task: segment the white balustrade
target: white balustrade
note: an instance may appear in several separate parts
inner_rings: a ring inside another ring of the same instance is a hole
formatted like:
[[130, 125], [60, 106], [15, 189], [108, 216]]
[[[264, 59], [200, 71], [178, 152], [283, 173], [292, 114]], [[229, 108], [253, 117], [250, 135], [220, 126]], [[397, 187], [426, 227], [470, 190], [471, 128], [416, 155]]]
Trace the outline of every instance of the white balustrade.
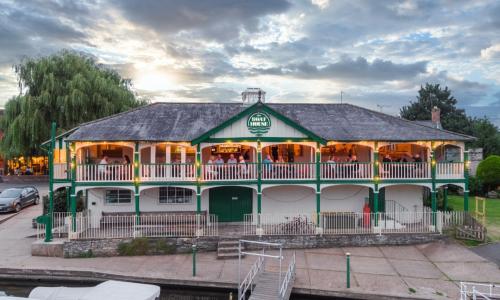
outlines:
[[84, 165], [78, 165], [76, 171], [77, 178], [75, 179], [78, 181], [88, 182], [111, 181], [133, 181], [132, 164], [86, 164]]
[[379, 172], [380, 174], [380, 178], [387, 179], [410, 179], [431, 178], [430, 164], [425, 162], [389, 162], [387, 163], [380, 163], [380, 168]]
[[196, 178], [196, 168], [194, 164], [140, 164], [140, 171], [141, 181], [194, 181]]
[[316, 167], [316, 163], [262, 163], [262, 180], [302, 180], [307, 179], [311, 180], [316, 178], [316, 172], [315, 174]]
[[373, 177], [372, 172], [372, 163], [353, 163], [339, 162], [341, 163], [333, 162], [321, 163], [321, 178], [324, 179], [342, 180], [357, 179], [370, 179]]
[[66, 163], [56, 163], [52, 166], [54, 166], [54, 179], [67, 179], [67, 174], [68, 170], [67, 165]]
[[227, 163], [223, 164], [205, 164], [201, 166], [202, 170], [203, 180], [208, 181], [234, 181], [249, 180], [253, 180], [257, 179], [257, 164], [253, 163]]
[[459, 179], [464, 178], [464, 163], [462, 162], [438, 162], [436, 165], [436, 178], [441, 179]]
[[[218, 236], [218, 219], [216, 215], [194, 214], [149, 213], [138, 216], [133, 214], [125, 215], [109, 215], [101, 216], [79, 215], [76, 219], [76, 229], [74, 233], [70, 234], [70, 239], [96, 239], [119, 238], [152, 237], [187, 237], [214, 236]], [[71, 223], [67, 226], [71, 229]]]

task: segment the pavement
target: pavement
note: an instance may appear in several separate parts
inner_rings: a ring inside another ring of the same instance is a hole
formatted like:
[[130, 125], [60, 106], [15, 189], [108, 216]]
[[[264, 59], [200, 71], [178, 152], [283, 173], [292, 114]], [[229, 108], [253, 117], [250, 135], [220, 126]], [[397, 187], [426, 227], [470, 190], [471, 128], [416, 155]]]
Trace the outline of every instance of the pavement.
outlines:
[[[297, 270], [293, 293], [335, 296], [356, 296], [363, 299], [399, 299], [403, 298], [426, 299], [458, 299], [460, 281], [467, 281], [500, 284], [500, 269], [495, 263], [452, 241], [445, 241], [409, 246], [351, 247], [325, 248], [296, 250]], [[192, 256], [184, 254], [161, 256], [147, 256], [69, 259], [46, 257], [31, 257], [30, 248], [35, 239], [29, 237], [35, 235], [35, 230], [31, 228], [31, 219], [41, 214], [41, 205], [26, 208], [19, 214], [0, 225], [0, 277], [8, 277], [39, 278], [43, 276], [65, 278], [107, 278], [126, 279], [165, 284], [235, 288], [238, 279], [238, 260], [217, 260], [215, 252], [197, 253], [197, 277], [192, 276]], [[349, 251], [351, 255], [351, 289], [346, 289], [346, 255]], [[256, 257], [248, 256], [243, 259], [242, 272], [245, 276]], [[285, 249], [284, 256], [283, 269], [285, 269], [294, 251]], [[279, 268], [278, 262], [269, 259], [265, 267], [274, 271]]]

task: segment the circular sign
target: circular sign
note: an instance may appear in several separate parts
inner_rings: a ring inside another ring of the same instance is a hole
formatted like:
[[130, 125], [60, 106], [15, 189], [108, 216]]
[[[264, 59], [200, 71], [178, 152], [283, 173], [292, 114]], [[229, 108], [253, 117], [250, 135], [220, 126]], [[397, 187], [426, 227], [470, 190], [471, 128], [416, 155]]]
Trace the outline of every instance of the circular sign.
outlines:
[[265, 113], [261, 112], [255, 112], [249, 116], [247, 122], [247, 126], [250, 132], [259, 136], [268, 132], [271, 126], [271, 120], [269, 116]]

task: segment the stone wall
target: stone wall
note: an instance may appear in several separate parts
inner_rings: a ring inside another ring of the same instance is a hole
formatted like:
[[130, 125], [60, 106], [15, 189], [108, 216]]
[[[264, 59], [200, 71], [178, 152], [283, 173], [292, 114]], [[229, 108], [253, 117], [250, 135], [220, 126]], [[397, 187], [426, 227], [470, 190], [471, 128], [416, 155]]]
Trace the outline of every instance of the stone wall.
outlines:
[[[324, 248], [333, 247], [344, 247], [348, 246], [353, 247], [391, 245], [407, 245], [432, 242], [444, 238], [444, 236], [439, 234], [386, 234], [384, 235], [335, 235], [313, 236], [264, 236], [260, 238], [256, 236], [245, 237], [246, 240], [252, 240], [278, 243], [282, 243], [284, 249]], [[121, 243], [131, 243], [133, 239], [106, 239], [104, 240], [73, 240], [64, 242], [63, 247], [62, 255], [67, 258], [94, 256], [119, 256], [118, 248]], [[191, 253], [194, 239], [188, 238], [146, 238], [147, 242], [151, 245], [146, 255]], [[198, 252], [216, 251], [219, 237], [204, 237], [196, 240]], [[163, 251], [154, 245], [160, 243], [167, 247], [169, 251]]]

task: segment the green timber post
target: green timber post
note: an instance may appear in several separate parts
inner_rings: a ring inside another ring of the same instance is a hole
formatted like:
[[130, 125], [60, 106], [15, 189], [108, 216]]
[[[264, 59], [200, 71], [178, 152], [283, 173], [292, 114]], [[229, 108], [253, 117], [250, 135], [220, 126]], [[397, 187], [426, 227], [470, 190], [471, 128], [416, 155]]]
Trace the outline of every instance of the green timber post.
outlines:
[[[436, 163], [434, 150], [432, 150], [431, 151], [431, 198], [432, 218], [432, 225], [435, 226], [436, 224], [437, 202], [436, 179]], [[432, 149], [434, 148], [434, 145], [432, 145]]]
[[320, 176], [321, 156], [321, 146], [318, 142], [317, 145], [315, 158], [316, 166], [316, 217], [317, 227], [320, 227], [321, 209], [321, 180]]
[[49, 242], [52, 241], [52, 226], [53, 222], [54, 202], [54, 185], [53, 187], [54, 179], [54, 153], [55, 143], [56, 127], [56, 123], [52, 121], [51, 126], [51, 140], [49, 149], [48, 154], [49, 160], [48, 158], [49, 170], [49, 205], [47, 223], [45, 224], [46, 228], [45, 242]]
[[201, 214], [201, 179], [202, 181], [201, 166], [202, 162], [201, 157], [201, 145], [197, 143], [196, 158], [196, 176], [197, 182], [196, 189], [197, 187], [196, 193], [196, 197], [197, 201], [196, 206], [197, 214]]
[[469, 153], [468, 151], [464, 151], [464, 211], [468, 212], [469, 210]]
[[140, 209], [139, 196], [140, 175], [139, 168], [139, 142], [135, 142], [134, 155], [134, 194], [135, 206], [136, 224], [139, 224]]
[[66, 156], [66, 165], [67, 163], [66, 171], [67, 169], [66, 174], [67, 175], [66, 178], [67, 180], [71, 180], [71, 155], [69, 144], [66, 140], [65, 142]]
[[[258, 174], [257, 181], [257, 214], [259, 215], [261, 214], [262, 200], [262, 194], [261, 190], [262, 180], [262, 152], [261, 143], [259, 139], [257, 142], [257, 176]], [[260, 226], [260, 217], [258, 217], [258, 222]]]
[[72, 232], [76, 232], [76, 177], [76, 153], [75, 144], [72, 144], [71, 155], [71, 178], [70, 197], [71, 215], [72, 217]]
[[378, 187], [380, 179], [379, 172], [379, 157], [378, 146], [378, 142], [375, 142], [373, 169], [374, 174], [373, 175], [374, 180], [373, 201], [373, 212], [375, 216], [375, 226], [378, 226], [378, 217], [379, 187]]
[[443, 188], [443, 210], [446, 211], [447, 211], [448, 207], [448, 187], [446, 184]]

